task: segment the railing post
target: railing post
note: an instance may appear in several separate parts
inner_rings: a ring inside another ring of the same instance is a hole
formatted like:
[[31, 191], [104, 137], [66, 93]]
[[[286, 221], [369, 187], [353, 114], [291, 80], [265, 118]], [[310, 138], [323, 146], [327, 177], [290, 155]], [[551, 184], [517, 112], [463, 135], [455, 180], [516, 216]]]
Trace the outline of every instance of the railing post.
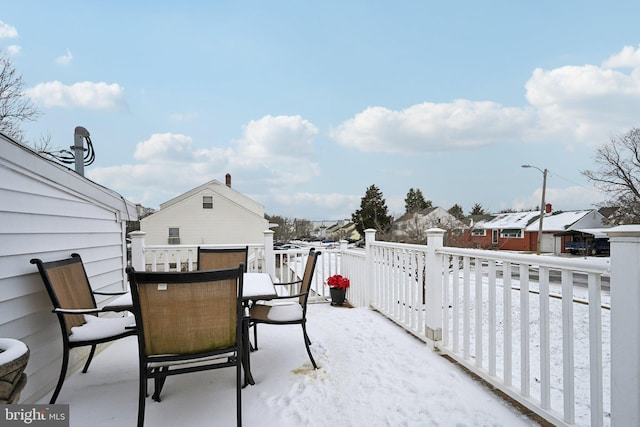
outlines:
[[145, 241], [145, 237], [146, 233], [142, 231], [133, 231], [128, 234], [131, 240], [131, 264], [134, 269], [138, 271], [145, 271], [146, 266], [144, 250]]
[[275, 231], [269, 229], [264, 231], [264, 265], [263, 267], [265, 272], [271, 276], [272, 280], [276, 280], [275, 267], [275, 255], [273, 247], [273, 243]]
[[640, 425], [640, 404], [640, 355], [637, 350], [640, 342], [640, 275], [640, 225], [625, 225], [612, 228], [606, 231], [610, 239], [610, 260], [611, 264], [610, 291], [611, 319], [610, 323], [611, 363], [611, 427], [636, 426]]
[[366, 229], [365, 232], [365, 282], [363, 292], [363, 301], [365, 307], [369, 307], [371, 303], [371, 299], [373, 294], [374, 284], [374, 278], [373, 271], [374, 267], [373, 252], [370, 244], [376, 241], [376, 229]]
[[348, 247], [348, 241], [346, 240], [340, 240], [339, 243], [339, 249], [342, 251], [346, 250]]
[[445, 230], [438, 228], [427, 229], [426, 273], [426, 283], [425, 287], [426, 299], [426, 337], [433, 346], [434, 350], [438, 348], [439, 343], [442, 339], [442, 335], [443, 315], [442, 316], [443, 304], [442, 288], [443, 282], [443, 273], [442, 256], [435, 252], [442, 248]]

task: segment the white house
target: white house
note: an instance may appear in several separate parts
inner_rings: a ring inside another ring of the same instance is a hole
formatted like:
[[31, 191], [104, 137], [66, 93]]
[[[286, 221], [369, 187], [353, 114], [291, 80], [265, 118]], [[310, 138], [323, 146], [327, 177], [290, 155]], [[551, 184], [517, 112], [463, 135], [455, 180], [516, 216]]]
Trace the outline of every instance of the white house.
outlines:
[[[31, 354], [26, 370], [28, 382], [21, 394], [21, 402], [34, 403], [52, 390], [58, 378], [61, 363], [62, 340], [57, 318], [51, 311], [52, 306], [36, 267], [29, 260], [36, 257], [46, 261], [66, 258], [75, 252], [81, 255], [94, 290], [115, 291], [126, 289], [124, 268], [127, 264], [126, 253], [126, 221], [137, 220], [135, 205], [115, 192], [87, 179], [73, 170], [48, 159], [0, 134], [0, 243], [0, 337], [22, 340], [30, 349]], [[74, 371], [87, 355], [80, 348], [71, 351], [70, 372]]]
[[181, 244], [186, 245], [253, 243], [263, 242], [263, 232], [268, 229], [268, 222], [264, 216], [264, 206], [231, 188], [231, 177], [227, 173], [225, 185], [214, 179], [160, 205], [160, 210], [140, 220], [140, 230], [146, 233], [145, 243], [149, 245]]
[[427, 236], [426, 231], [431, 228], [441, 228], [450, 232], [459, 231], [465, 228], [465, 224], [457, 219], [446, 210], [440, 207], [433, 207], [406, 213], [393, 222], [391, 230], [392, 236], [400, 241], [425, 243]]

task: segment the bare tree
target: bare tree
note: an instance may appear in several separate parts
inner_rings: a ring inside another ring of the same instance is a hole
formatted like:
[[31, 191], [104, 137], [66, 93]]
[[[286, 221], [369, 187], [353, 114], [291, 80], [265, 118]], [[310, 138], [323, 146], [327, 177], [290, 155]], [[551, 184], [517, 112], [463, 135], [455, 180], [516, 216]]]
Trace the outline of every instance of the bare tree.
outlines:
[[618, 209], [608, 219], [614, 224], [640, 223], [640, 129], [633, 128], [622, 136], [612, 137], [609, 143], [598, 148], [595, 153], [596, 169], [592, 170], [581, 171], [594, 185], [608, 195], [608, 199], [598, 204], [599, 207], [614, 207]]
[[0, 132], [23, 144], [27, 142], [24, 139], [24, 133], [21, 127], [21, 123], [26, 120], [33, 121], [37, 119], [41, 114], [28, 97], [23, 93], [24, 82], [21, 75], [18, 75], [9, 58], [0, 51]]

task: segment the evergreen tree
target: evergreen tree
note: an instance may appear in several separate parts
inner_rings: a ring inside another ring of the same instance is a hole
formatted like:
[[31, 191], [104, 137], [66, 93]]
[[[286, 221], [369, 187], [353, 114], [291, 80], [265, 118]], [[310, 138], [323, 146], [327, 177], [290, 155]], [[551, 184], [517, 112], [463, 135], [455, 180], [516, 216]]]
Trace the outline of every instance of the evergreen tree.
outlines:
[[416, 211], [432, 207], [432, 201], [430, 200], [426, 201], [420, 189], [410, 188], [405, 199], [405, 210], [407, 213]]
[[473, 206], [471, 212], [470, 210], [470, 215], [485, 215], [486, 213], [484, 209], [480, 203], [475, 203]]
[[380, 190], [374, 184], [367, 189], [364, 197], [362, 197], [360, 209], [356, 210], [352, 215], [352, 220], [356, 227], [356, 230], [364, 237], [364, 230], [371, 228], [375, 229], [380, 233], [386, 233], [390, 228], [392, 220], [392, 216], [388, 215], [388, 208]]
[[449, 213], [457, 219], [459, 220], [463, 220], [464, 218], [464, 214], [463, 210], [461, 206], [457, 204], [455, 204], [448, 210], [448, 214]]

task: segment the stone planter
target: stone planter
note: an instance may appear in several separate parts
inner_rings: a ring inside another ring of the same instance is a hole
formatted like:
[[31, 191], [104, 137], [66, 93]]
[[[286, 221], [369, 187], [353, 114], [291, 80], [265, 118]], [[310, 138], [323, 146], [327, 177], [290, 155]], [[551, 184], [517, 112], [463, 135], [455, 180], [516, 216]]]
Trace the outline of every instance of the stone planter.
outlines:
[[28, 362], [30, 354], [28, 347], [22, 342], [16, 339], [4, 338], [0, 338], [0, 404], [15, 404], [19, 403], [20, 394], [27, 382], [27, 378], [24, 372]]

